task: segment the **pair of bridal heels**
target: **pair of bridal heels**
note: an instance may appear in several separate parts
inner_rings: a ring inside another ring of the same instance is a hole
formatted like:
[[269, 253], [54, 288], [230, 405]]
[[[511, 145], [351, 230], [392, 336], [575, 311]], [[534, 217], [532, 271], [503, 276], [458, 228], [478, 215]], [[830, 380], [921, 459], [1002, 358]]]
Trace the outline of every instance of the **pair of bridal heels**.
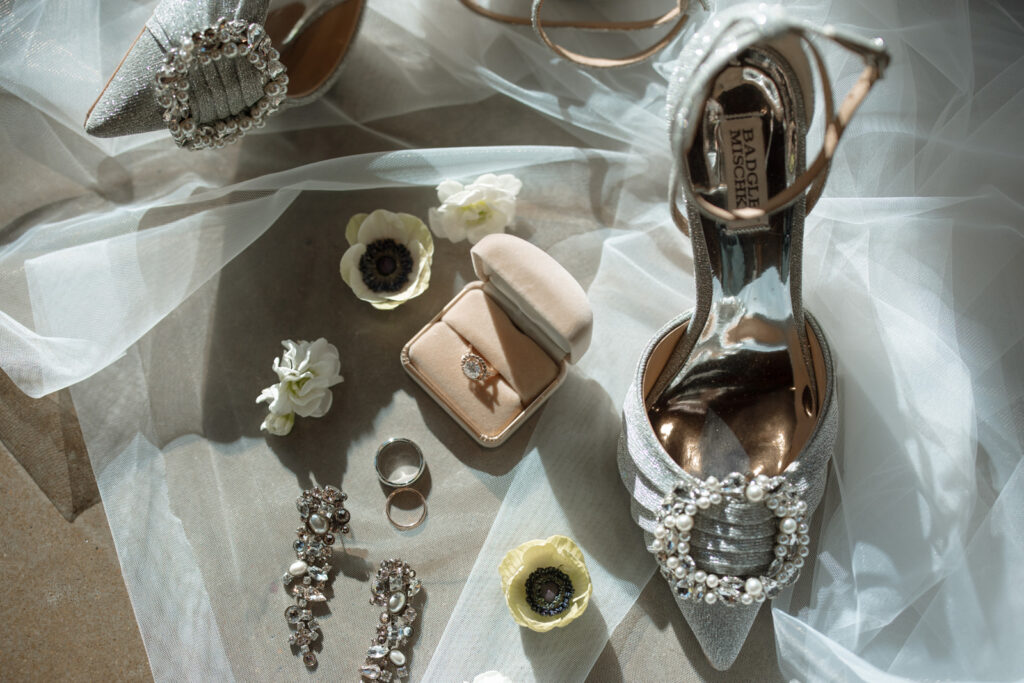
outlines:
[[366, 0], [308, 0], [270, 7], [269, 0], [161, 0], [87, 114], [85, 132], [98, 137], [115, 137], [167, 128], [177, 144], [188, 149], [219, 148], [240, 138], [246, 131], [262, 125], [275, 110], [310, 103], [328, 90], [337, 78], [338, 69], [358, 29]]
[[[746, 6], [715, 15], [686, 46], [669, 92], [671, 147], [674, 159], [669, 202], [676, 224], [692, 241], [697, 294], [696, 309], [669, 322], [644, 349], [624, 405], [624, 423], [618, 457], [621, 476], [632, 498], [632, 513], [673, 595], [712, 666], [723, 671], [735, 661], [760, 606], [794, 583], [808, 559], [810, 519], [824, 492], [829, 461], [835, 448], [839, 411], [833, 355], [818, 322], [801, 305], [801, 267], [804, 218], [821, 194], [836, 145], [853, 114], [889, 60], [881, 40], [869, 41], [831, 27], [815, 27], [772, 8]], [[865, 69], [837, 112], [824, 62], [812, 39], [833, 41], [863, 58]], [[805, 143], [813, 109], [815, 70], [824, 91], [824, 145], [809, 166], [805, 164]]]

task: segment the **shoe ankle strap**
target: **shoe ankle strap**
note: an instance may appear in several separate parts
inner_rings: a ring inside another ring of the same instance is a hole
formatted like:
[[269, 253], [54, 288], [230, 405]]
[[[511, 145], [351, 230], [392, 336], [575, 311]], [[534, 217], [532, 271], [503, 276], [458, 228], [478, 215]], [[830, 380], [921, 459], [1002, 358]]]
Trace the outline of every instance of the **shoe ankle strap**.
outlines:
[[[866, 64], [857, 80], [847, 93], [838, 110], [834, 114], [834, 94], [823, 59], [814, 44], [805, 37], [805, 41], [810, 47], [826, 92], [826, 127], [822, 147], [818, 156], [804, 174], [808, 178], [806, 200], [806, 211], [810, 212], [822, 194], [831, 166], [831, 160], [840, 139], [850, 121], [877, 80], [882, 78], [889, 61], [889, 56], [880, 37], [869, 42], [857, 36], [839, 36], [831, 26], [820, 29], [809, 27], [815, 32], [860, 55]], [[788, 200], [780, 197], [779, 208], [793, 202], [796, 197]], [[819, 166], [818, 171], [812, 174], [815, 166]], [[798, 185], [802, 179], [798, 178], [794, 185]], [[797, 194], [803, 189], [798, 187]]]
[[[806, 192], [806, 212], [810, 212], [820, 197], [829, 174], [831, 162], [840, 139], [851, 119], [876, 81], [882, 77], [889, 61], [889, 56], [880, 38], [869, 40], [847, 33], [843, 33], [831, 26], [817, 27], [805, 22], [798, 22], [790, 27], [808, 47], [821, 79], [824, 96], [826, 123], [821, 149], [815, 159], [798, 178], [784, 190], [773, 196], [761, 207], [730, 210], [715, 206], [702, 197], [694, 196], [700, 211], [722, 221], [748, 220], [761, 218], [784, 209], [796, 202]], [[824, 60], [809, 35], [816, 35], [830, 40], [862, 57], [865, 67], [837, 111], [835, 107], [834, 93]], [[685, 217], [678, 207], [679, 175], [673, 173], [671, 206], [674, 219], [681, 229], [688, 234]], [[677, 164], [684, 163], [695, 138], [690, 135], [687, 142], [677, 149]], [[719, 41], [732, 27], [750, 20], [738, 18], [718, 34]], [[705, 59], [713, 54], [715, 46], [714, 42], [705, 53]], [[748, 47], [761, 40], [750, 42]]]
[[[542, 42], [558, 55], [580, 65], [597, 68], [611, 68], [632, 65], [645, 60], [666, 47], [682, 30], [689, 18], [687, 11], [690, 0], [676, 0], [675, 6], [660, 16], [644, 20], [615, 22], [562, 20], [543, 20], [540, 13], [545, 0], [534, 0], [530, 17], [503, 14], [484, 7], [475, 0], [459, 0], [462, 4], [475, 13], [490, 19], [514, 25], [528, 26], [532, 25]], [[621, 58], [593, 57], [569, 50], [554, 42], [546, 31], [551, 28], [564, 28], [587, 31], [610, 32], [619, 32], [654, 29], [671, 23], [669, 31], [652, 45], [633, 55]], [[699, 0], [706, 10], [705, 0]]]

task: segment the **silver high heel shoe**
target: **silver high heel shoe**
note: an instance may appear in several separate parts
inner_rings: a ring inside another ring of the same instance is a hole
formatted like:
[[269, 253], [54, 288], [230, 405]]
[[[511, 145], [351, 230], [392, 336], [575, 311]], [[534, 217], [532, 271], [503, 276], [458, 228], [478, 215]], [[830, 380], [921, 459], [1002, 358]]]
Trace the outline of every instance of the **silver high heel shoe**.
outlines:
[[278, 109], [310, 103], [329, 89], [337, 77], [338, 69], [358, 29], [365, 0], [304, 0], [269, 9], [269, 0], [161, 0], [87, 114], [85, 132], [98, 137], [114, 137], [167, 128], [178, 145], [190, 149], [219, 148], [240, 138], [247, 130], [264, 125], [264, 119]]
[[[670, 322], [645, 348], [624, 405], [624, 427], [619, 450], [620, 474], [633, 499], [632, 511], [680, 608], [713, 667], [723, 670], [733, 665], [762, 602], [776, 596], [796, 580], [808, 554], [809, 520], [823, 493], [829, 461], [835, 446], [839, 411], [832, 354], [816, 320], [802, 308], [800, 274], [804, 217], [821, 193], [839, 136], [889, 59], [883, 44], [792, 19], [777, 8], [746, 6], [718, 14], [688, 44], [669, 95], [672, 152], [676, 155], [669, 199], [675, 222], [692, 239], [697, 289], [696, 309]], [[834, 113], [830, 80], [812, 37], [827, 38], [862, 56], [867, 67], [838, 111]], [[805, 169], [805, 138], [814, 104], [812, 66], [817, 68], [825, 93], [825, 132], [822, 150]]]

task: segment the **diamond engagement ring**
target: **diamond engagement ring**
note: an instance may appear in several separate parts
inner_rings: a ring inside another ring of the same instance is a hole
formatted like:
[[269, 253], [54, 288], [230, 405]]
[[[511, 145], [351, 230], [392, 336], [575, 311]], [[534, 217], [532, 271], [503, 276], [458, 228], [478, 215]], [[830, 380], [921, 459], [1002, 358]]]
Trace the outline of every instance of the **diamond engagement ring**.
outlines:
[[470, 380], [483, 383], [496, 374], [494, 370], [484, 358], [476, 353], [470, 348], [461, 356], [461, 366], [463, 374]]

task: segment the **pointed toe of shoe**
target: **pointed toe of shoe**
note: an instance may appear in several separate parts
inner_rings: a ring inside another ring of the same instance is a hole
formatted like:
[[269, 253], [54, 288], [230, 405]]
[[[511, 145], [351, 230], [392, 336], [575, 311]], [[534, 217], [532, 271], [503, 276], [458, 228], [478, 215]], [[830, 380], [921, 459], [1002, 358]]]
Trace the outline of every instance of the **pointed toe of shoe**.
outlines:
[[155, 99], [154, 77], [163, 59], [163, 54], [149, 32], [144, 28], [88, 113], [84, 125], [86, 133], [93, 136], [107, 138], [159, 130], [164, 127], [161, 111]]
[[709, 662], [716, 670], [725, 671], [733, 665], [744, 643], [761, 606], [759, 603], [729, 607], [718, 605], [708, 605], [704, 603], [677, 599], [681, 611]]

